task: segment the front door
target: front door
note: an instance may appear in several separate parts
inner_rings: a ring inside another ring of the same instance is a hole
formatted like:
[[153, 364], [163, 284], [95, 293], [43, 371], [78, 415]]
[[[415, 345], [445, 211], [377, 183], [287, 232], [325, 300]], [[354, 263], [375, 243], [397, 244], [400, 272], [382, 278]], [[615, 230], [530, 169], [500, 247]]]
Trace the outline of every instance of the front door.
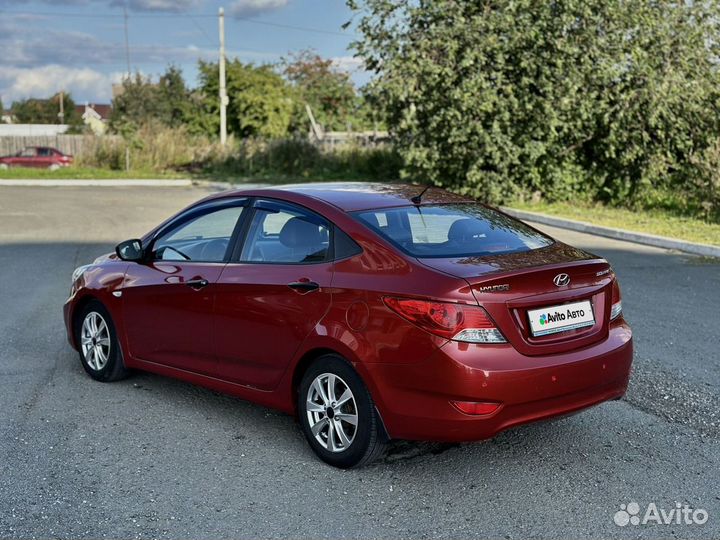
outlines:
[[247, 237], [238, 256], [225, 267], [217, 285], [215, 329], [215, 339], [220, 375], [223, 379], [262, 389], [272, 389], [276, 387], [301, 344], [328, 311], [331, 298], [330, 289], [333, 265], [330, 261], [330, 225], [323, 218], [301, 207], [273, 201], [256, 201], [248, 226]]
[[27, 147], [20, 152], [14, 160], [14, 165], [24, 167], [33, 167], [37, 166], [37, 149], [34, 147]]
[[217, 283], [231, 251], [235, 233], [244, 208], [237, 202], [230, 206], [214, 207], [196, 212], [161, 232], [148, 248], [150, 252], [147, 263], [129, 265], [123, 288], [123, 308], [129, 354], [134, 358], [204, 374], [215, 374], [217, 364], [212, 345], [212, 320]]

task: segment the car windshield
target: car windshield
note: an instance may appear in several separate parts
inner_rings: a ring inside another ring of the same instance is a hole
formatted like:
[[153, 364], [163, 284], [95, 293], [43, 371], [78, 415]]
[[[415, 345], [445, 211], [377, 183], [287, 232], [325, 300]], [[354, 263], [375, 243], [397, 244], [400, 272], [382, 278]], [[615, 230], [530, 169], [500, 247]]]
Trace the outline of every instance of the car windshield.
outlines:
[[551, 245], [553, 240], [516, 220], [482, 205], [473, 203], [397, 207], [361, 211], [352, 214], [408, 254], [417, 257], [464, 257], [527, 251]]

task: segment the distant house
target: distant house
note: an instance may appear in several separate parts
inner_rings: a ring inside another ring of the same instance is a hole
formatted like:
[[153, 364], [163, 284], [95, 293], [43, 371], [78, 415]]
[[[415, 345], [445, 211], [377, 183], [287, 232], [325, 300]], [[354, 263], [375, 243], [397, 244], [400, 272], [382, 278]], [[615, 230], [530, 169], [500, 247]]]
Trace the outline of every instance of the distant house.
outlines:
[[0, 112], [0, 123], [8, 124], [12, 124], [13, 122], [13, 116], [10, 110], [4, 110]]
[[111, 105], [107, 104], [89, 104], [89, 103], [83, 106], [81, 105], [76, 106], [76, 110], [84, 122], [96, 135], [103, 135], [107, 129], [107, 125], [112, 111]]

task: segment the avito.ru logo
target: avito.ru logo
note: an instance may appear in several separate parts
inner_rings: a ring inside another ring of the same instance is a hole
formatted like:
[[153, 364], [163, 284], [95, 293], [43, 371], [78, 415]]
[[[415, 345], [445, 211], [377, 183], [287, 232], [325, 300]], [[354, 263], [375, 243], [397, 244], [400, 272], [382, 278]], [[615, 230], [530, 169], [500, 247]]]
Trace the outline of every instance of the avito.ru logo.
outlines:
[[708, 521], [708, 512], [703, 509], [693, 509], [689, 505], [676, 502], [675, 507], [668, 511], [663, 508], [658, 508], [655, 503], [649, 503], [641, 518], [641, 506], [636, 502], [630, 502], [628, 505], [620, 504], [620, 510], [614, 514], [613, 519], [616, 525], [623, 527], [629, 524], [635, 525], [652, 523], [670, 525], [668, 524], [703, 525]]

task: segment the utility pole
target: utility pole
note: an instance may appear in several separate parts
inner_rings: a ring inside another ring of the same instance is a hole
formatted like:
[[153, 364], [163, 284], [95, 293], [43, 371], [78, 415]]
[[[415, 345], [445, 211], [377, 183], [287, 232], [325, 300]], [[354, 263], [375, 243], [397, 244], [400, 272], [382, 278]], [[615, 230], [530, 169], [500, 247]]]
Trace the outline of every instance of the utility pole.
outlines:
[[226, 86], [225, 53], [225, 39], [224, 16], [224, 7], [219, 7], [219, 38], [220, 42], [219, 73], [219, 88], [220, 110], [220, 142], [222, 146], [226, 146], [227, 136], [227, 110], [228, 100]]
[[64, 124], [64, 91], [61, 90], [59, 94], [59, 111], [58, 116], [61, 125]]
[[[131, 76], [131, 70], [129, 46], [128, 25], [127, 2], [126, 0], [123, 3], [124, 25], [125, 48], [127, 68], [127, 80], [129, 84]], [[126, 171], [129, 171], [131, 166], [130, 157], [130, 148], [126, 139], [125, 146], [125, 167]]]
[[129, 48], [128, 25], [127, 2], [123, 2], [124, 22], [125, 51], [126, 55], [127, 73], [128, 80], [131, 76], [130, 55]]

